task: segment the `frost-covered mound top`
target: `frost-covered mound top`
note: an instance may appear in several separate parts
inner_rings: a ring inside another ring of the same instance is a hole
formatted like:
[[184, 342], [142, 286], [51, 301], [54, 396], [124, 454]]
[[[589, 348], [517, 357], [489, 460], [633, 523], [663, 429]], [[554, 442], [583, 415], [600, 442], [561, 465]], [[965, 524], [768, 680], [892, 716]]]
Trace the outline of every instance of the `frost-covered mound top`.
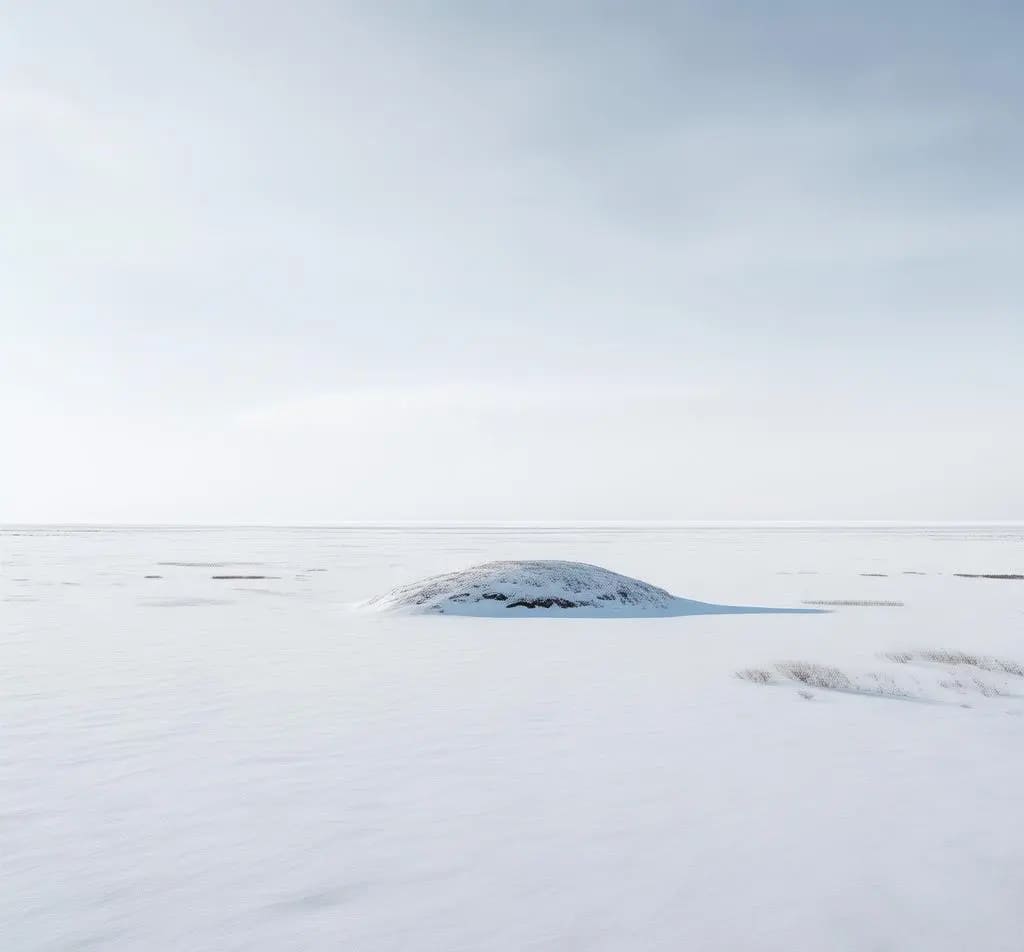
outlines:
[[366, 603], [367, 608], [383, 611], [490, 616], [531, 615], [596, 617], [601, 616], [626, 617], [769, 611], [779, 610], [714, 605], [677, 597], [654, 585], [590, 564], [555, 560], [528, 560], [524, 561], [495, 561], [399, 587]]

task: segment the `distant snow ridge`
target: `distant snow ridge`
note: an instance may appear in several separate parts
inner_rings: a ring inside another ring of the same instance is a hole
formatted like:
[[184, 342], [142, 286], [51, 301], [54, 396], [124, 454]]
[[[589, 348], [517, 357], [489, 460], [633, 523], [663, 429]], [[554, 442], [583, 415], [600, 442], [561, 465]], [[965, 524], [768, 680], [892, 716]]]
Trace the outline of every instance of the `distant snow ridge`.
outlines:
[[397, 588], [366, 603], [366, 608], [383, 611], [484, 616], [531, 615], [596, 617], [601, 616], [630, 617], [773, 611], [788, 610], [716, 605], [676, 597], [663, 589], [639, 580], [590, 564], [557, 560], [492, 561]]

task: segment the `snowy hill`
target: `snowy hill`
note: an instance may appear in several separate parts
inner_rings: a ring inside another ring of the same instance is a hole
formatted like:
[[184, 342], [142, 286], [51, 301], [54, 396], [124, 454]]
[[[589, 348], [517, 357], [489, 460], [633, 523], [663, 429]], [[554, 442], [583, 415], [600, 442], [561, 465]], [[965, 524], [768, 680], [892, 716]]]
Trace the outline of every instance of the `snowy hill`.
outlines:
[[382, 611], [490, 616], [524, 615], [597, 617], [602, 616], [627, 617], [649, 616], [662, 617], [682, 615], [787, 610], [715, 605], [678, 597], [659, 587], [591, 564], [556, 560], [526, 560], [522, 561], [494, 561], [397, 588], [366, 603], [366, 608]]

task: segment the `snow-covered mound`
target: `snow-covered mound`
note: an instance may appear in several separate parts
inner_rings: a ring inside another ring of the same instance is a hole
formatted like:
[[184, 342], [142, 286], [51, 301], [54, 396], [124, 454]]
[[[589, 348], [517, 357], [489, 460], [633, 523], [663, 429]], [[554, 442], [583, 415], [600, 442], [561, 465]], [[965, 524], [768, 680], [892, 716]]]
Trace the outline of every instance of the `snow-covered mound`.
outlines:
[[532, 615], [593, 617], [598, 616], [635, 617], [790, 610], [717, 605], [677, 597], [656, 586], [591, 564], [552, 560], [527, 560], [523, 561], [494, 561], [396, 588], [367, 602], [365, 607], [373, 610], [484, 616]]

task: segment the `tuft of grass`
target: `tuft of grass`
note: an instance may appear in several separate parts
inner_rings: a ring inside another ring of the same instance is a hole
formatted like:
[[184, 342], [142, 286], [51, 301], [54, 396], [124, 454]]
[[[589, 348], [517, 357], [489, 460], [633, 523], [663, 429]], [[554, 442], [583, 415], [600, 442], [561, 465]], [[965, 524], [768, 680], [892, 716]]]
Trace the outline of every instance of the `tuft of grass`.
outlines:
[[809, 687], [879, 697], [910, 698], [914, 696], [896, 684], [894, 680], [884, 673], [868, 672], [852, 677], [835, 667], [800, 661], [791, 661], [776, 665], [777, 669], [786, 677], [799, 682]]
[[[1007, 674], [1019, 677], [1024, 677], [1024, 665], [1013, 660], [997, 658], [990, 656], [980, 656], [957, 651], [933, 650], [911, 653], [911, 658], [919, 660], [943, 664], [967, 666], [990, 672]], [[890, 656], [891, 661], [895, 659]]]
[[864, 693], [875, 694], [879, 696], [898, 698], [910, 698], [914, 695], [902, 688], [887, 674], [876, 672], [867, 672], [862, 678], [858, 688]]
[[738, 678], [758, 684], [770, 684], [775, 682], [774, 676], [770, 671], [763, 669], [749, 668], [735, 672]]
[[776, 664], [777, 670], [786, 677], [812, 687], [816, 687], [831, 690], [854, 691], [856, 686], [843, 672], [834, 667], [806, 662], [795, 661]]
[[903, 607], [905, 603], [897, 600], [869, 600], [839, 599], [837, 600], [803, 600], [802, 604], [818, 606], [863, 607]]
[[987, 698], [1002, 697], [1007, 696], [1007, 692], [1003, 691], [1000, 687], [975, 676], [966, 681], [961, 679], [950, 679], [939, 682], [940, 687], [961, 693], [976, 692]]

